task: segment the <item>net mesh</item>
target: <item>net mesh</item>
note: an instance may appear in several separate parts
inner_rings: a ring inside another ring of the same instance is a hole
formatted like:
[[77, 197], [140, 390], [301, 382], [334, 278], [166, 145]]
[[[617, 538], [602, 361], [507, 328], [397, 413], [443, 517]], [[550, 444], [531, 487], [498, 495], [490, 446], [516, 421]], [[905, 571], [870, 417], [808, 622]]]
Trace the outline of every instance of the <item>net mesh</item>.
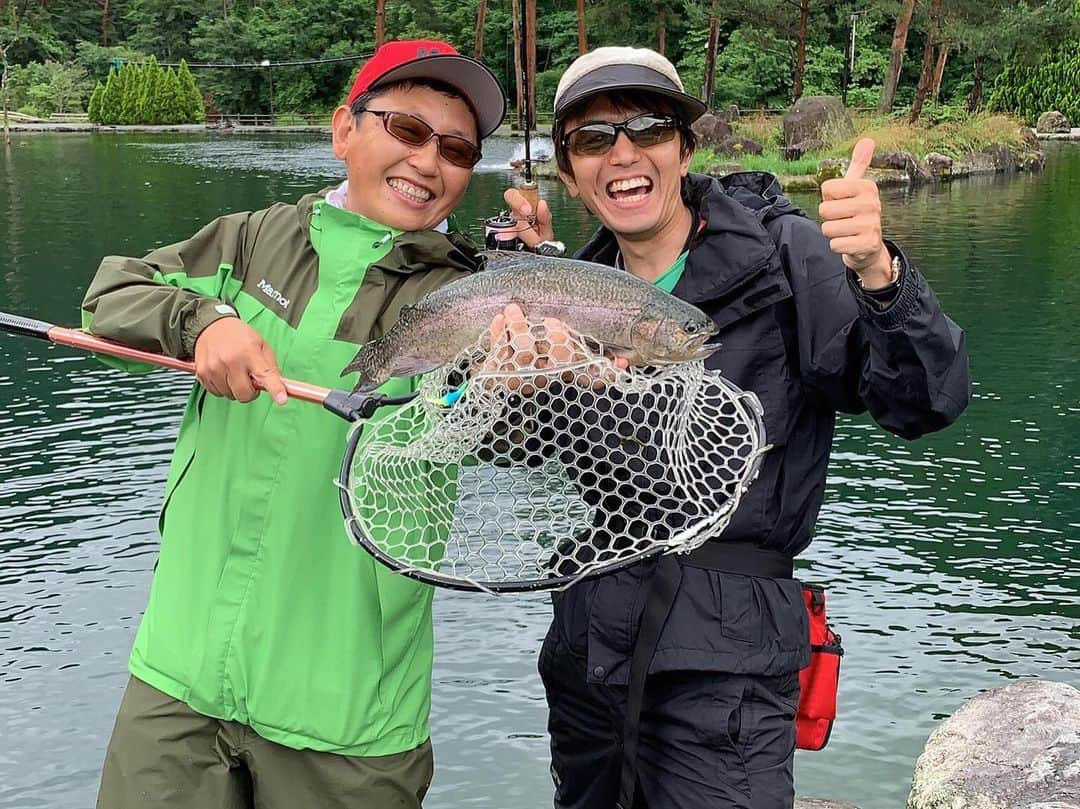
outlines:
[[724, 531], [766, 448], [760, 404], [752, 393], [741, 391], [699, 362], [619, 370], [595, 341], [571, 331], [561, 334], [557, 346], [542, 324], [528, 324], [529, 333], [495, 346], [487, 335], [443, 369], [425, 377], [416, 400], [353, 428], [362, 431], [347, 462], [346, 510], [353, 536], [385, 563], [437, 583], [491, 591], [564, 588], [586, 576], [657, 553], [691, 550]]

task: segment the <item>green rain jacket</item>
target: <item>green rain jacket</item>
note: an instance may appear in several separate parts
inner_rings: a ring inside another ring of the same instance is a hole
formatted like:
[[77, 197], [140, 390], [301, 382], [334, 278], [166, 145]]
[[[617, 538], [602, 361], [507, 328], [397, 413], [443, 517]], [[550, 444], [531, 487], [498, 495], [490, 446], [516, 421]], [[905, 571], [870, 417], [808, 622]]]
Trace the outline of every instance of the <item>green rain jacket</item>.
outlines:
[[[246, 724], [262, 736], [283, 745], [351, 755], [387, 755], [411, 749], [428, 738], [433, 638], [430, 588], [388, 571], [348, 540], [335, 485], [349, 424], [315, 405], [294, 400], [279, 408], [266, 394], [245, 405], [213, 396], [196, 384], [187, 403], [170, 468], [159, 523], [162, 542], [149, 600], [130, 659], [130, 674], [207, 715]], [[360, 345], [389, 329], [403, 306], [474, 269], [464, 245], [433, 231], [403, 234], [326, 203], [321, 192], [297, 203], [220, 217], [187, 241], [155, 250], [143, 259], [105, 257], [84, 299], [84, 324], [96, 334], [175, 357], [192, 358], [196, 336], [210, 323], [235, 312], [260, 333], [274, 350], [284, 376], [329, 387], [352, 387], [357, 376], [339, 376]], [[416, 380], [395, 379], [380, 390], [397, 395], [415, 389]], [[150, 368], [107, 359], [110, 364], [136, 371]]]

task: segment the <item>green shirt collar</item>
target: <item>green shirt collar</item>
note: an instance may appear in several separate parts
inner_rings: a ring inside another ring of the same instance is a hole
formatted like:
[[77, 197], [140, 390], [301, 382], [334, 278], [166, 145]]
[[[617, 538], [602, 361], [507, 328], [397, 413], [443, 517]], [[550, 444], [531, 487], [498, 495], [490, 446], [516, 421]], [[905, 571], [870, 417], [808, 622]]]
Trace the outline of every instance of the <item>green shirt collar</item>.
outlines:
[[683, 251], [671, 266], [660, 276], [653, 281], [654, 285], [666, 292], [671, 293], [684, 272], [688, 251]]

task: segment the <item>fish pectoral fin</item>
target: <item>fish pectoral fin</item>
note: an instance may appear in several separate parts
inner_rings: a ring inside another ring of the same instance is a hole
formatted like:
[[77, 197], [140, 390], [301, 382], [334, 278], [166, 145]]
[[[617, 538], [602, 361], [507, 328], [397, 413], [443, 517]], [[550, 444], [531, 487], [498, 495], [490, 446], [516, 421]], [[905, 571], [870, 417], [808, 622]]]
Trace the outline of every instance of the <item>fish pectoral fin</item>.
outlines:
[[405, 377], [418, 376], [427, 373], [440, 367], [439, 363], [429, 358], [416, 356], [405, 355], [396, 358], [389, 374], [392, 377]]

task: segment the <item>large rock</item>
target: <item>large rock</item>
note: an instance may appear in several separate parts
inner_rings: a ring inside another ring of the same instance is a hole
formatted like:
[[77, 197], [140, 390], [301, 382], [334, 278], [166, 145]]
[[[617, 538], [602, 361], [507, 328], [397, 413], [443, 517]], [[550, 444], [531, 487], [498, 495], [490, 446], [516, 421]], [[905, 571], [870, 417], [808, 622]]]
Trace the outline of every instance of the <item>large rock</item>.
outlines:
[[783, 119], [784, 145], [790, 147], [807, 140], [816, 139], [828, 144], [854, 137], [855, 131], [851, 118], [840, 99], [826, 96], [806, 96], [797, 100], [785, 114]]
[[725, 122], [730, 123], [736, 120], [740, 117], [740, 111], [737, 105], [731, 104], [722, 110], [715, 112], [717, 118]]
[[736, 157], [748, 154], [757, 155], [762, 154], [763, 149], [762, 145], [751, 139], [736, 135], [730, 135], [718, 143], [713, 147], [719, 155]]
[[932, 179], [932, 173], [918, 162], [914, 155], [905, 151], [875, 153], [870, 164], [871, 168], [892, 170], [904, 172], [909, 180], [913, 182], [924, 182]]
[[984, 693], [967, 702], [933, 732], [917, 762], [907, 809], [1080, 809], [1080, 690], [1061, 683], [1027, 680]]
[[699, 146], [706, 148], [715, 149], [725, 138], [732, 136], [732, 129], [729, 123], [711, 113], [706, 113], [692, 125], [692, 129], [697, 137]]
[[926, 155], [925, 160], [931, 174], [936, 178], [951, 176], [953, 172], [954, 161], [949, 157], [940, 153], [935, 152], [931, 152]]
[[792, 161], [800, 159], [810, 152], [821, 150], [825, 148], [826, 144], [817, 139], [809, 139], [781, 149], [781, 158], [786, 161]]
[[1070, 123], [1065, 115], [1059, 111], [1054, 110], [1046, 112], [1039, 116], [1036, 125], [1036, 132], [1049, 134], [1058, 133], [1067, 133], [1071, 131]]

